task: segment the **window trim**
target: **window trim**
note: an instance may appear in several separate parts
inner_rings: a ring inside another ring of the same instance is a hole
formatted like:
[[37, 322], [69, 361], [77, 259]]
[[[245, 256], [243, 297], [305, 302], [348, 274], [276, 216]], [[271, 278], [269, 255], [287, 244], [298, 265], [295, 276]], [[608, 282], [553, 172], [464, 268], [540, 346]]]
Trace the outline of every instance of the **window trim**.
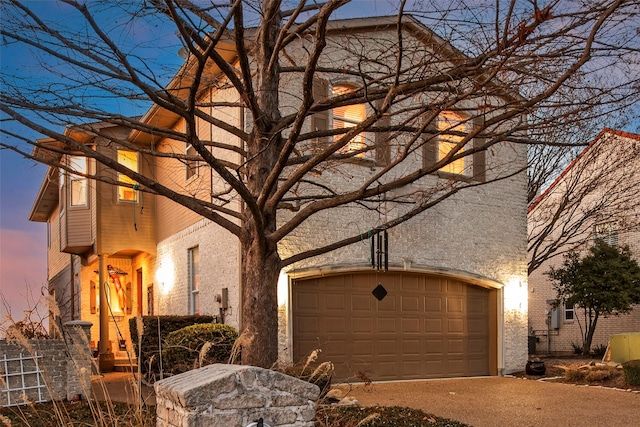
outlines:
[[[470, 175], [462, 175], [441, 170], [441, 169], [430, 172], [439, 177], [453, 180], [486, 182], [486, 150], [482, 149], [470, 154], [471, 158], [472, 172]], [[422, 146], [423, 168], [432, 168], [438, 161], [438, 148], [439, 132], [437, 128], [437, 117], [427, 128], [426, 135]], [[482, 127], [484, 120], [481, 115], [467, 119], [470, 125], [469, 132], [473, 131], [474, 129]], [[485, 138], [476, 135], [473, 139], [467, 142], [466, 147], [473, 148], [483, 147]]]
[[[68, 199], [69, 208], [75, 209], [78, 208], [85, 208], [89, 206], [88, 178], [71, 172], [66, 172], [69, 192]], [[88, 173], [88, 159], [83, 156], [76, 156], [72, 155], [67, 158], [68, 166], [73, 169], [77, 166], [82, 166], [81, 164], [73, 162], [79, 160], [84, 163], [84, 170], [78, 172], [86, 174]], [[75, 189], [74, 188], [76, 183], [80, 183], [80, 188], [83, 195], [82, 199], [84, 203], [75, 203], [74, 200]]]
[[[563, 321], [567, 323], [570, 323], [575, 321], [575, 304], [564, 303], [563, 308]], [[569, 319], [568, 314], [571, 313], [571, 317]]]

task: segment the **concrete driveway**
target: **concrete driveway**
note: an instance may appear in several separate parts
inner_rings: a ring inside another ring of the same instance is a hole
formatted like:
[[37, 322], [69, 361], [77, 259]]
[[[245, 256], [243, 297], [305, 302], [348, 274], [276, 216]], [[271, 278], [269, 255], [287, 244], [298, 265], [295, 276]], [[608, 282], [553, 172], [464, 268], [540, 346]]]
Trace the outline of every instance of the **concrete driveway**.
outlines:
[[[336, 386], [358, 401], [363, 406], [400, 406], [416, 408], [435, 415], [466, 423], [475, 427], [505, 427], [509, 426], [526, 427], [586, 427], [623, 427], [640, 426], [640, 393], [593, 387], [578, 386], [508, 377], [483, 377], [473, 378], [376, 383], [368, 387], [361, 384]], [[111, 373], [92, 379], [94, 398], [105, 399], [106, 394], [113, 401], [134, 402], [134, 376], [130, 373]], [[145, 403], [155, 404], [153, 388], [142, 386], [142, 393]]]
[[[640, 394], [626, 391], [539, 381], [508, 377], [483, 377], [475, 378], [432, 380], [404, 382], [375, 383], [371, 386], [352, 385], [348, 395], [356, 398], [362, 406], [402, 406], [414, 408], [439, 416], [466, 423], [475, 427], [524, 426], [538, 426], [566, 427], [570, 426], [589, 427], [601, 426], [612, 427], [640, 426]], [[349, 386], [339, 386], [346, 391]]]

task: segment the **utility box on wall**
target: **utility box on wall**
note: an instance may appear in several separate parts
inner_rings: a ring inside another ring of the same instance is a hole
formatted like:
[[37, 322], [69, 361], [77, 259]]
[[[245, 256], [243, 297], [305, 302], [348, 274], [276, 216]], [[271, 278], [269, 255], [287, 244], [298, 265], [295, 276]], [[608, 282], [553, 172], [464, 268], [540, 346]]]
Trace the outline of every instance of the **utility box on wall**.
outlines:
[[640, 333], [627, 333], [625, 334], [615, 334], [610, 337], [610, 341], [611, 361], [618, 363], [623, 363], [630, 360], [640, 360]]

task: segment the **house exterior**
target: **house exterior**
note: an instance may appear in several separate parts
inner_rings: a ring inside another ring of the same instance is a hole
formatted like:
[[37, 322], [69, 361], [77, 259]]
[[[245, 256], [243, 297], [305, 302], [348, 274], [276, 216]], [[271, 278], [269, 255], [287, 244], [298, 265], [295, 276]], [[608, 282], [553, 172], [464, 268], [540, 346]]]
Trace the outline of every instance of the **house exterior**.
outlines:
[[[550, 187], [531, 204], [528, 211], [528, 224], [530, 237], [545, 231], [549, 233], [535, 250], [542, 251], [559, 240], [558, 250], [529, 275], [529, 323], [530, 333], [536, 336], [536, 354], [570, 354], [582, 345], [583, 310], [572, 306], [553, 307], [557, 296], [546, 273], [551, 267], [558, 268], [562, 266], [564, 253], [573, 249], [585, 253], [597, 238], [609, 244], [621, 247], [628, 246], [634, 258], [640, 261], [640, 206], [638, 195], [640, 184], [640, 135], [612, 129], [603, 129], [563, 172]], [[636, 332], [640, 331], [640, 310], [636, 308], [631, 313], [617, 316], [601, 317], [598, 321], [591, 349], [607, 346], [611, 335]], [[571, 194], [578, 195], [565, 211], [558, 222], [550, 227], [552, 217], [561, 203], [567, 204], [565, 197]]]
[[[413, 183], [405, 190], [407, 194], [444, 185], [451, 179], [487, 181], [484, 185], [466, 189], [406, 222], [388, 230], [388, 269], [373, 269], [371, 263], [371, 241], [361, 224], [374, 223], [380, 215], [396, 215], [382, 202], [379, 210], [347, 208], [321, 213], [304, 222], [278, 246], [283, 257], [361, 232], [362, 242], [289, 265], [281, 271], [278, 285], [280, 360], [290, 363], [301, 360], [320, 347], [320, 359], [334, 363], [337, 378], [384, 380], [503, 374], [522, 370], [527, 358], [526, 175], [518, 172], [526, 167], [526, 146], [503, 141], [490, 156], [483, 151]], [[103, 187], [101, 183], [88, 183], [88, 215], [83, 244], [63, 244], [72, 229], [63, 227], [74, 183], [51, 167], [29, 219], [48, 222], [51, 245], [49, 253], [49, 283], [56, 296], [67, 291], [73, 296], [72, 317], [96, 322], [94, 284], [104, 283], [111, 309], [121, 308], [108, 318], [110, 338], [124, 336], [124, 347], [131, 348], [126, 320], [134, 315], [208, 314], [242, 330], [240, 263], [242, 255], [237, 239], [230, 232], [169, 199], [134, 191], [120, 199], [119, 186]], [[330, 26], [326, 52], [319, 65], [352, 66], [353, 58], [344, 49], [353, 34], [366, 35], [364, 48], [378, 53], [397, 38], [396, 18], [339, 20]], [[136, 163], [150, 169], [160, 183], [203, 198], [227, 194], [223, 181], [210, 168], [198, 163], [160, 156]], [[391, 143], [361, 157], [318, 173], [338, 189], [369, 178], [395, 150]], [[223, 106], [208, 108], [207, 113], [239, 128], [250, 122], [235, 90], [222, 84], [214, 84], [200, 95]], [[192, 148], [184, 143], [135, 131], [125, 137], [129, 143], [152, 147], [160, 153], [188, 153]], [[349, 113], [339, 108], [310, 117], [308, 129], [337, 128], [372, 106], [362, 105]], [[427, 39], [428, 30], [417, 21], [409, 18], [403, 23], [404, 41], [431, 53], [442, 47]], [[186, 126], [183, 119], [154, 105], [141, 121], [180, 131]], [[198, 119], [199, 138], [241, 146], [240, 138]], [[334, 81], [320, 73], [314, 85], [314, 97], [351, 88], [357, 81]], [[287, 90], [300, 82], [283, 74], [280, 97], [285, 109], [299, 105], [299, 97]], [[416, 164], [433, 161], [439, 155], [434, 146], [413, 154]], [[287, 54], [294, 60], [303, 53], [302, 40], [293, 43]], [[212, 154], [238, 162], [241, 156], [212, 148]], [[379, 300], [371, 293], [380, 284], [388, 294]], [[111, 158], [132, 161], [115, 147]], [[231, 44], [223, 50], [232, 63], [234, 48]], [[228, 208], [239, 208], [238, 198], [229, 197]], [[351, 141], [349, 149], [358, 149], [360, 134]], [[79, 134], [73, 136], [95, 144], [91, 136]], [[453, 120], [443, 112], [443, 124]], [[123, 303], [117, 291], [124, 288]], [[468, 109], [484, 108], [469, 104]]]

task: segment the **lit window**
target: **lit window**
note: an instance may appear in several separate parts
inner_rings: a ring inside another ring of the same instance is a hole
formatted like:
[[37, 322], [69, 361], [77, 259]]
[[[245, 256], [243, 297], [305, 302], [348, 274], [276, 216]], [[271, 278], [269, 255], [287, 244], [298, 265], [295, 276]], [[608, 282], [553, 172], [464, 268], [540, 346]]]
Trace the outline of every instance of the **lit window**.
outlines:
[[[470, 130], [471, 125], [466, 121], [464, 117], [454, 112], [448, 111], [444, 111], [439, 116], [437, 122], [437, 128], [439, 135], [438, 139], [437, 160], [439, 161], [445, 158], [451, 151], [456, 149], [457, 144], [464, 139], [464, 137]], [[467, 156], [452, 161], [440, 169], [440, 171], [459, 175], [472, 176], [473, 172], [472, 156]], [[463, 147], [460, 151], [464, 150]]]
[[[198, 175], [198, 171], [199, 165], [198, 161], [194, 160], [186, 160], [186, 178], [187, 180], [194, 176]], [[197, 156], [197, 152], [195, 148], [189, 143], [186, 147], [185, 154], [190, 157]]]
[[[357, 126], [366, 118], [366, 106], [363, 104], [357, 104], [355, 105], [349, 105], [338, 107], [333, 109], [333, 129], [343, 129]], [[342, 150], [342, 152], [351, 152], [360, 150], [365, 147], [365, 133], [360, 133], [351, 139], [348, 143]], [[343, 95], [349, 93], [354, 92], [354, 88], [343, 85], [338, 85], [333, 87], [332, 92], [334, 96]], [[357, 157], [365, 157], [365, 152], [357, 154]], [[344, 135], [336, 135], [335, 138], [338, 139]]]
[[594, 240], [598, 240], [603, 242], [611, 246], [618, 247], [618, 227], [616, 222], [610, 221], [612, 222], [599, 223], [594, 226]]
[[[138, 157], [136, 151], [118, 150], [118, 162], [123, 165], [132, 170], [138, 173]], [[118, 186], [118, 200], [123, 201], [137, 201], [137, 191], [128, 186]], [[136, 182], [124, 174], [118, 173], [118, 182], [129, 184], [133, 186]]]
[[189, 314], [200, 314], [199, 297], [199, 248], [198, 246], [188, 249], [188, 272], [189, 294]]
[[566, 303], [564, 307], [564, 320], [567, 321], [573, 321], [575, 312], [574, 305], [573, 303]]
[[86, 157], [74, 156], [69, 157], [69, 167], [79, 174], [71, 173], [69, 174], [70, 194], [70, 206], [87, 206], [87, 178], [80, 174], [87, 174], [87, 161]]

